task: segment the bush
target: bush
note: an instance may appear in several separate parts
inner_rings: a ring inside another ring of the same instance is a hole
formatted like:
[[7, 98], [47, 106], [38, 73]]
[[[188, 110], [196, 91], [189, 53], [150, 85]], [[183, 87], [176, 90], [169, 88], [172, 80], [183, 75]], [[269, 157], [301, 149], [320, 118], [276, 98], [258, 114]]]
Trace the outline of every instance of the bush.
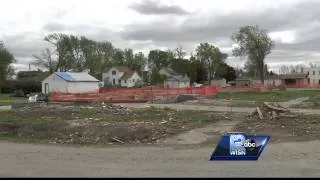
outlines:
[[34, 92], [41, 92], [42, 86], [40, 81], [28, 80], [9, 80], [4, 82], [1, 88], [1, 92], [4, 93], [13, 93], [16, 95], [14, 96], [22, 97], [26, 95], [27, 94]]
[[17, 83], [15, 87], [17, 87], [14, 89], [18, 90], [20, 89], [24, 91], [25, 94], [28, 94], [34, 92], [41, 92], [42, 86], [40, 81], [19, 81], [15, 82]]
[[14, 93], [15, 91], [15, 81], [9, 80], [7, 81], [5, 81], [2, 86], [1, 89], [1, 93], [8, 94]]

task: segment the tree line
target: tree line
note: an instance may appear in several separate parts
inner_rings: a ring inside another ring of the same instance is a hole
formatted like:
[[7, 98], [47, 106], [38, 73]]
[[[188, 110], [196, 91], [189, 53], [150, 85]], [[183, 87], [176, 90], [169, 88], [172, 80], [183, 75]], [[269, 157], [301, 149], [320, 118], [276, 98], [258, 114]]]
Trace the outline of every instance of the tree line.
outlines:
[[[220, 50], [216, 45], [206, 42], [200, 43], [192, 54], [187, 58], [182, 46], [164, 51], [159, 49], [150, 50], [148, 54], [137, 52], [130, 48], [122, 49], [115, 47], [111, 42], [107, 41], [102, 42], [89, 39], [84, 36], [78, 36], [60, 33], [54, 33], [44, 37], [44, 40], [50, 43], [54, 49], [47, 48], [37, 55], [33, 55], [35, 60], [31, 63], [37, 66], [47, 68], [51, 74], [56, 71], [67, 71], [80, 72], [86, 70], [92, 75], [100, 80], [105, 68], [112, 66], [126, 66], [136, 71], [141, 75], [144, 65], [149, 64], [151, 75], [151, 83], [159, 83], [162, 79], [157, 72], [163, 67], [170, 67], [175, 71], [180, 74], [189, 76], [192, 82], [202, 83], [206, 81], [210, 84], [212, 79], [219, 77], [223, 77], [230, 81], [236, 78], [236, 70], [226, 63], [228, 55]], [[246, 57], [247, 61], [245, 74], [253, 70], [255, 75], [260, 78], [263, 84], [265, 76], [267, 71], [267, 67], [264, 61], [265, 57], [270, 54], [274, 44], [268, 35], [266, 30], [262, 30], [257, 26], [242, 26], [231, 37], [232, 41], [238, 46], [232, 50], [232, 55], [236, 57]], [[8, 66], [14, 59], [12, 55], [6, 57], [0, 53], [0, 66], [2, 74], [1, 77], [5, 77], [5, 73], [9, 71]], [[0, 46], [3, 49], [7, 52], [5, 48]]]
[[158, 73], [161, 68], [165, 67], [169, 67], [181, 75], [186, 75], [190, 78], [192, 82], [203, 82], [216, 76], [234, 79], [230, 73], [235, 73], [234, 69], [226, 64], [225, 61], [228, 56], [227, 54], [221, 52], [219, 48], [206, 42], [199, 45], [196, 50], [196, 53], [187, 58], [182, 46], [164, 51], [159, 49], [150, 50], [147, 55], [141, 52], [134, 52], [134, 50], [129, 48], [125, 49], [115, 48], [112, 43], [108, 41], [103, 42], [95, 41], [83, 36], [77, 36], [59, 33], [56, 33], [45, 36], [44, 40], [56, 47], [53, 51], [48, 48], [44, 50], [40, 55], [32, 55], [36, 59], [31, 63], [48, 69], [50, 73], [57, 71], [66, 71], [81, 72], [88, 69], [90, 75], [91, 74], [100, 80], [104, 70], [108, 67], [113, 66], [126, 66], [136, 71], [141, 75], [144, 67], [147, 63], [151, 72], [151, 83], [159, 83], [162, 79]]

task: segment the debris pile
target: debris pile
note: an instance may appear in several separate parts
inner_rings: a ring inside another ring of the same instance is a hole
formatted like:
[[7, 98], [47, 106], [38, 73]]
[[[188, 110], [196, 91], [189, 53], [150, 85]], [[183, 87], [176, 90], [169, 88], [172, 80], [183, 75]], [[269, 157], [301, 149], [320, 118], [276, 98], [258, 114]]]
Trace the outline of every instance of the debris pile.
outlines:
[[295, 117], [295, 115], [289, 111], [289, 109], [280, 105], [279, 103], [270, 103], [264, 102], [262, 106], [258, 107], [252, 112], [250, 116], [254, 119], [258, 119], [263, 120], [263, 119], [268, 120], [272, 120], [283, 117]]
[[119, 105], [109, 104], [103, 104], [102, 106], [104, 110], [105, 110], [113, 114], [121, 114], [125, 115], [126, 113], [126, 115], [130, 114], [131, 110], [127, 107]]

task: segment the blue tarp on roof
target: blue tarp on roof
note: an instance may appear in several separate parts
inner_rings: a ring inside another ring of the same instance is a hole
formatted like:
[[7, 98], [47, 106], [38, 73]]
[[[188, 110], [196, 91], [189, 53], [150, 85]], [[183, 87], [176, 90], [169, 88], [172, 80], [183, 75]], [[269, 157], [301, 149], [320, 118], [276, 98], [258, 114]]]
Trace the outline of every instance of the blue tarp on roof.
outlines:
[[66, 72], [56, 72], [56, 76], [57, 74], [58, 76], [66, 81], [76, 81], [76, 79], [75, 79], [70, 75]]
[[76, 73], [74, 72], [56, 72], [55, 74], [59, 77], [66, 81], [71, 82], [99, 82], [99, 80], [97, 79], [85, 72]]

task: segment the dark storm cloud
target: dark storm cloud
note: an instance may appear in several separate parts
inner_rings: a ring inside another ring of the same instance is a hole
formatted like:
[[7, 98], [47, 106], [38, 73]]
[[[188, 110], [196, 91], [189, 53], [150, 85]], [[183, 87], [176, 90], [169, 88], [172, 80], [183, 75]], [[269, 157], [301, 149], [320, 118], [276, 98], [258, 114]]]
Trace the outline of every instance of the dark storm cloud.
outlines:
[[129, 6], [129, 8], [134, 10], [141, 14], [150, 15], [160, 15], [167, 14], [184, 15], [189, 13], [181, 7], [177, 5], [163, 5], [157, 0], [144, 0], [138, 3], [135, 3]]

